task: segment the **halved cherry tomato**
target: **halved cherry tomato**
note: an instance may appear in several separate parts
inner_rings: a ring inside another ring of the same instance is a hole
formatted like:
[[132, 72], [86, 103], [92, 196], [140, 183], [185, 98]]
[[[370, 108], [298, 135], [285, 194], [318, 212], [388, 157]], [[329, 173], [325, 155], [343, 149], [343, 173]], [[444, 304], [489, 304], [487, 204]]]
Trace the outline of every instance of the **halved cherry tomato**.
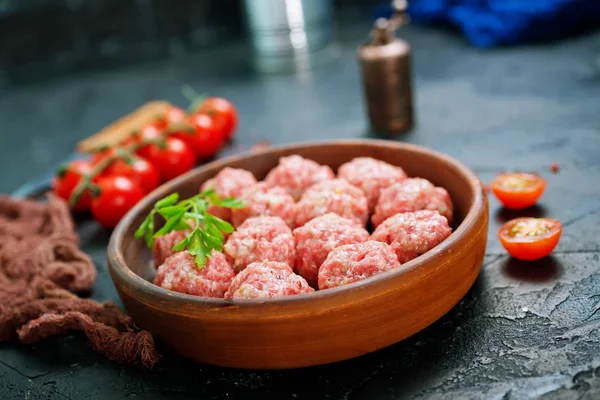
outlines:
[[196, 111], [196, 113], [205, 114], [209, 115], [213, 119], [218, 132], [222, 135], [224, 142], [232, 138], [238, 125], [238, 112], [234, 105], [229, 101], [223, 98], [217, 97], [211, 97], [204, 100]]
[[523, 260], [536, 260], [548, 256], [554, 249], [557, 245], [560, 239], [562, 231], [562, 225], [558, 220], [546, 218], [535, 218], [525, 217], [511, 220], [504, 224], [498, 231], [498, 236], [501, 243], [511, 256]]
[[206, 114], [195, 114], [189, 118], [189, 121], [193, 127], [193, 131], [187, 132], [179, 132], [172, 135], [187, 143], [193, 150], [198, 159], [203, 159], [213, 157], [220, 149], [224, 141], [223, 137], [216, 128], [214, 120]]
[[[61, 198], [69, 202], [72, 193], [81, 180], [83, 176], [92, 172], [93, 166], [89, 162], [81, 160], [74, 160], [67, 165], [60, 168], [53, 179], [52, 184], [53, 191]], [[89, 191], [85, 191], [80, 198], [76, 205], [71, 209], [78, 212], [89, 209], [91, 201], [91, 194]]]
[[154, 124], [155, 127], [160, 130], [163, 130], [167, 128], [171, 125], [180, 123], [184, 121], [187, 115], [185, 111], [178, 107], [173, 106], [168, 108], [164, 115], [158, 117]]
[[529, 173], [503, 173], [498, 176], [492, 181], [491, 188], [494, 194], [498, 199], [506, 208], [515, 209], [523, 209], [534, 205], [542, 195], [546, 186], [546, 181], [539, 176]]
[[174, 137], [167, 137], [163, 146], [156, 144], [147, 145], [143, 148], [146, 160], [153, 164], [158, 170], [162, 180], [165, 181], [172, 179], [192, 169], [196, 163], [196, 159], [193, 150], [183, 141]]
[[122, 159], [120, 159], [112, 163], [104, 172], [104, 176], [124, 176], [132, 180], [141, 186], [145, 193], [148, 193], [155, 189], [160, 183], [160, 175], [158, 169], [153, 164], [142, 158], [135, 157], [130, 163]]
[[98, 181], [99, 194], [92, 199], [91, 208], [92, 214], [96, 220], [102, 225], [108, 228], [113, 228], [129, 210], [143, 198], [145, 194], [142, 188], [132, 180], [126, 177], [118, 176], [107, 176]]

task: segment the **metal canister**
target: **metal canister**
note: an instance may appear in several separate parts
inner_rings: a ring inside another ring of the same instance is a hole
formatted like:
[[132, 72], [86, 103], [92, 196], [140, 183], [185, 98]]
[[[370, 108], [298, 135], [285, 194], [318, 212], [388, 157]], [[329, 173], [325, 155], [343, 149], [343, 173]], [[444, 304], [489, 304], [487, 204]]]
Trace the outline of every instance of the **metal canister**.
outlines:
[[398, 27], [406, 23], [407, 19], [405, 12], [406, 1], [394, 2], [396, 9], [396, 15], [389, 19], [378, 19], [373, 27], [370, 40], [359, 49], [358, 55], [361, 63], [363, 88], [370, 124], [374, 130], [391, 134], [398, 134], [411, 129], [413, 125], [412, 65], [411, 48], [407, 42], [395, 37], [395, 32]]
[[289, 70], [305, 69], [329, 60], [332, 54], [333, 34], [333, 13], [332, 0], [245, 0], [246, 17], [255, 57], [254, 61], [259, 70], [267, 72], [277, 72]]

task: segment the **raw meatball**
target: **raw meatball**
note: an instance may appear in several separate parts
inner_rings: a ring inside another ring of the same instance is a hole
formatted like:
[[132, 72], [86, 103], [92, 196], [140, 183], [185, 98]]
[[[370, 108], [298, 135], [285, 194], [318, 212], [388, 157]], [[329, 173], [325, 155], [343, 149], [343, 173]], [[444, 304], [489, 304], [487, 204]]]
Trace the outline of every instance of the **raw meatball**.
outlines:
[[266, 215], [267, 216], [277, 216], [281, 218], [293, 229], [295, 214], [295, 204], [294, 200], [285, 189], [278, 187], [270, 187], [266, 182], [261, 182], [245, 190], [240, 198], [246, 206], [244, 209], [238, 209], [232, 210], [232, 222], [235, 227], [239, 226], [247, 219], [254, 216]]
[[293, 266], [295, 261], [295, 241], [291, 230], [287, 225], [280, 217], [266, 216], [248, 218], [238, 229], [229, 236], [223, 250], [228, 260], [236, 272], [242, 271], [248, 265], [254, 262], [261, 261], [277, 261]]
[[370, 240], [362, 243], [345, 245], [336, 248], [330, 253], [320, 268], [318, 274], [318, 283], [319, 289], [326, 289], [344, 285], [365, 279], [400, 266], [398, 259], [392, 248], [385, 243]]
[[361, 189], [367, 197], [369, 210], [372, 212], [376, 204], [382, 190], [390, 186], [407, 178], [406, 174], [402, 168], [391, 165], [385, 162], [368, 157], [358, 157], [340, 166], [338, 170], [338, 177], [346, 180], [353, 185]]
[[[257, 180], [251, 172], [241, 169], [235, 169], [227, 167], [219, 172], [214, 178], [208, 180], [202, 185], [200, 190], [203, 191], [213, 187], [215, 191], [222, 199], [230, 197], [240, 197], [245, 189], [250, 187], [257, 183]], [[208, 212], [226, 221], [231, 221], [231, 210], [210, 205], [209, 204]]]
[[319, 268], [333, 249], [342, 245], [364, 242], [369, 240], [369, 234], [364, 228], [353, 221], [339, 216], [333, 213], [329, 213], [313, 219], [301, 227], [294, 230], [294, 235], [296, 242], [296, 257], [295, 272], [306, 279], [309, 284], [313, 287], [318, 287], [317, 277]]
[[206, 263], [200, 270], [194, 261], [194, 257], [187, 251], [183, 251], [175, 254], [166, 259], [164, 263], [159, 267], [154, 282], [155, 285], [177, 292], [200, 296], [222, 298], [230, 285], [235, 273], [226, 260], [225, 256], [221, 252], [213, 251], [210, 258], [208, 258]]
[[291, 267], [284, 263], [269, 261], [264, 262], [255, 262], [251, 264], [234, 278], [229, 288], [225, 294], [225, 298], [234, 299], [269, 298], [307, 293], [313, 293], [314, 291], [303, 278], [293, 273]]
[[447, 218], [449, 223], [452, 221], [453, 207], [450, 197], [446, 190], [440, 187], [435, 187], [432, 183], [425, 179], [419, 178], [408, 178], [401, 182], [397, 183], [382, 191], [374, 212], [372, 219], [373, 226], [376, 227], [388, 218], [396, 214], [426, 209], [429, 210], [437, 210], [442, 215]]
[[334, 179], [317, 183], [308, 189], [303, 195], [301, 199], [296, 206], [296, 216], [295, 223], [298, 228], [314, 218], [331, 212], [358, 223], [365, 227], [368, 217], [368, 209], [366, 196], [361, 190], [342, 179]]
[[155, 267], [157, 268], [163, 264], [167, 258], [176, 253], [173, 251], [173, 247], [178, 243], [182, 241], [191, 231], [191, 230], [177, 231], [172, 231], [166, 235], [157, 237], [154, 241], [153, 253], [154, 263]]
[[370, 239], [387, 243], [393, 248], [400, 262], [405, 263], [432, 249], [448, 237], [451, 233], [451, 229], [446, 218], [441, 215], [436, 211], [428, 210], [419, 211], [397, 214], [387, 219], [376, 228]]
[[290, 193], [295, 200], [299, 199], [304, 191], [315, 183], [321, 181], [332, 179], [334, 178], [334, 172], [327, 166], [322, 166], [314, 161], [293, 154], [292, 156], [280, 158], [279, 165], [271, 170], [265, 178], [265, 182], [271, 186], [278, 186], [282, 187]]

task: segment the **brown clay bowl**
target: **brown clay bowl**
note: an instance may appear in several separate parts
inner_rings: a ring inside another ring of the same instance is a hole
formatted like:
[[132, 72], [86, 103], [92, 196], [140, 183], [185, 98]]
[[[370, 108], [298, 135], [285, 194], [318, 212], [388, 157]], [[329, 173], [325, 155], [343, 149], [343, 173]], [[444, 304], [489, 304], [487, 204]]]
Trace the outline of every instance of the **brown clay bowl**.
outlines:
[[[385, 347], [400, 341], [427, 327], [446, 313], [466, 294], [479, 273], [486, 246], [488, 218], [487, 198], [476, 175], [451, 157], [421, 147], [388, 141], [364, 140], [350, 140], [274, 147], [258, 153], [232, 157], [207, 164], [163, 185], [145, 198], [128, 213], [113, 232], [108, 249], [108, 261], [111, 275], [125, 308], [139, 327], [146, 329], [180, 355], [214, 365], [242, 368], [269, 369], [291, 368], [323, 364], [353, 358]], [[134, 232], [157, 200], [173, 192], [179, 192], [182, 199], [195, 194], [202, 183], [226, 166], [247, 169], [261, 179], [277, 164], [280, 157], [297, 154], [337, 169], [341, 164], [359, 156], [368, 156], [401, 166], [411, 176], [421, 176], [447, 189], [455, 206], [454, 232], [449, 238], [432, 250], [394, 270], [345, 286], [313, 293], [266, 300], [233, 301], [198, 297], [169, 291], [154, 285], [150, 282], [154, 275], [150, 252], [141, 240], [134, 239]]]

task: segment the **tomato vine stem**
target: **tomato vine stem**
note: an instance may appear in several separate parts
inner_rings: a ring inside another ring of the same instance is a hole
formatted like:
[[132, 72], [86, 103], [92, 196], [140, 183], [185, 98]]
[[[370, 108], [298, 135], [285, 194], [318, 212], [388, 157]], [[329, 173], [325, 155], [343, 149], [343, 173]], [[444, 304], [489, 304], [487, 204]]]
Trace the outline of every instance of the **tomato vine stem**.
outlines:
[[[115, 153], [103, 159], [97, 164], [93, 168], [91, 172], [83, 176], [79, 183], [75, 187], [69, 199], [69, 204], [72, 208], [77, 204], [87, 189], [94, 194], [98, 194], [99, 188], [93, 181], [94, 179], [113, 163], [118, 160], [122, 160], [132, 165], [138, 157], [135, 152], [141, 148], [150, 145], [156, 145], [162, 148], [166, 148], [166, 138], [178, 132], [184, 131], [189, 132], [194, 129], [190, 124], [184, 123], [177, 123], [169, 126], [160, 132], [163, 137], [143, 140], [137, 143], [124, 146], [119, 145], [113, 146], [102, 145], [92, 152], [97, 153], [106, 151], [113, 148]], [[140, 133], [131, 133], [135, 135]]]

